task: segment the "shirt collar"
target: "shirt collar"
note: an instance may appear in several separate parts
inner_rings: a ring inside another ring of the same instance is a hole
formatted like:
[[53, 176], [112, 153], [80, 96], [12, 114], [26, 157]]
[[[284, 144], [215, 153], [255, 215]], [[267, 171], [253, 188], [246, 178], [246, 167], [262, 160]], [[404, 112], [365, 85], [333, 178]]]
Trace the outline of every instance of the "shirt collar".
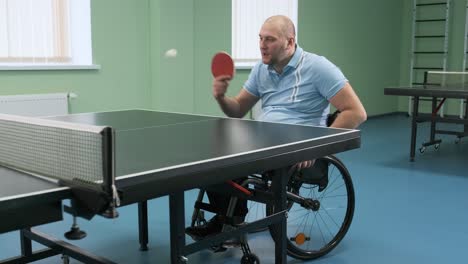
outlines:
[[[303, 53], [303, 49], [298, 45], [296, 43], [296, 49], [292, 57], [286, 66], [284, 67], [283, 72], [285, 72], [290, 68], [297, 68], [300, 61], [300, 59]], [[274, 71], [273, 67], [272, 65], [268, 65], [269, 72], [270, 71]]]
[[296, 48], [295, 52], [293, 56], [289, 62], [286, 66], [285, 68], [290, 67], [292, 67], [297, 68], [300, 61], [301, 55], [302, 57], [303, 49], [301, 47], [296, 44]]

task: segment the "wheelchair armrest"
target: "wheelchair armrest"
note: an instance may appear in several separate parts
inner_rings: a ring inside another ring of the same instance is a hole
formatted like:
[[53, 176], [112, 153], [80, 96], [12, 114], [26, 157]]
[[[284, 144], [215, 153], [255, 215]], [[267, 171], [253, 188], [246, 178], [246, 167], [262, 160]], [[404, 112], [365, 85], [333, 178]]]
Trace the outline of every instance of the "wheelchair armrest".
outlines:
[[327, 127], [331, 126], [337, 117], [341, 112], [338, 110], [337, 109], [334, 113], [330, 114], [327, 116], [326, 125]]

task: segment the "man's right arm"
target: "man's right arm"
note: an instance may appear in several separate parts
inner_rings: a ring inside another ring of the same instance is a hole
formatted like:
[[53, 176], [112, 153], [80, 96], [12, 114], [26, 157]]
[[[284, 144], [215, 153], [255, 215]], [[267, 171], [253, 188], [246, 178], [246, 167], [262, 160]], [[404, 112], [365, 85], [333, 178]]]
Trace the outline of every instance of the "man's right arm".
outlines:
[[214, 79], [213, 84], [213, 96], [220, 106], [222, 110], [227, 116], [236, 118], [240, 118], [244, 117], [247, 113], [255, 104], [259, 99], [259, 98], [251, 94], [244, 89], [242, 89], [237, 96], [231, 98], [225, 95], [229, 84], [230, 78], [229, 76], [227, 77], [220, 76], [220, 77]]

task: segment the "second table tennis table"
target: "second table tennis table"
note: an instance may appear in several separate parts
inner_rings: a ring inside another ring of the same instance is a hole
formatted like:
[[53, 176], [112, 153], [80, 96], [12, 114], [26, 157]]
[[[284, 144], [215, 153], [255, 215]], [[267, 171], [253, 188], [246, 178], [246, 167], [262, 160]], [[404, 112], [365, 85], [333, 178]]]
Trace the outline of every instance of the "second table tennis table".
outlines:
[[[412, 108], [411, 136], [410, 151], [410, 161], [414, 161], [416, 144], [417, 130], [417, 124], [421, 122], [430, 122], [430, 137], [428, 142], [424, 143], [421, 148], [422, 153], [427, 146], [435, 145], [437, 149], [442, 140], [434, 138], [436, 134], [448, 134], [457, 136], [457, 140], [459, 140], [463, 137], [468, 136], [468, 107], [465, 108], [464, 118], [454, 115], [449, 115], [439, 116], [437, 113], [440, 107], [444, 103], [445, 98], [468, 99], [468, 85], [417, 85], [419, 86], [389, 87], [384, 89], [384, 95], [412, 96], [414, 98]], [[444, 123], [463, 124], [463, 131], [456, 131], [440, 130], [436, 129], [436, 123]], [[420, 101], [423, 97], [430, 97], [432, 102], [431, 107], [431, 113], [419, 113]], [[442, 101], [438, 105], [438, 99], [442, 97]]]
[[[107, 201], [111, 204], [118, 200], [111, 209], [134, 203], [139, 203], [140, 246], [145, 249], [148, 242], [147, 213], [146, 200], [169, 195], [170, 217], [171, 263], [185, 263], [188, 255], [234, 236], [256, 229], [260, 226], [272, 225], [280, 231], [279, 239], [275, 241], [275, 263], [286, 263], [286, 176], [288, 166], [305, 159], [312, 159], [360, 147], [360, 131], [354, 130], [292, 125], [198, 115], [142, 110], [124, 110], [107, 112], [76, 114], [48, 118], [42, 120], [74, 125], [105, 126], [111, 128], [111, 140], [103, 142], [103, 158], [110, 161], [103, 171], [112, 176], [109, 180], [116, 188], [104, 188], [94, 192], [75, 184], [70, 185], [21, 169], [13, 168], [0, 159], [0, 175], [0, 234], [20, 229], [22, 255], [0, 262], [7, 263], [29, 262], [59, 254], [64, 254], [87, 263], [114, 263], [110, 260], [93, 255], [65, 242], [58, 240], [31, 228], [38, 225], [62, 220], [64, 209], [61, 202], [65, 199], [72, 199], [72, 206], [65, 211], [90, 219], [103, 207], [99, 201]], [[278, 210], [276, 214], [255, 222], [254, 226], [247, 225], [228, 233], [223, 233], [208, 241], [201, 241], [186, 245], [185, 234], [184, 191], [220, 183], [262, 171], [273, 171], [272, 190], [275, 194], [273, 203]], [[31, 240], [46, 245], [49, 249], [32, 252]], [[102, 198], [106, 193], [115, 194], [114, 200], [108, 197]], [[6, 134], [22, 133], [21, 129]], [[42, 119], [32, 118], [34, 122], [40, 123]], [[110, 216], [117, 217], [117, 212], [111, 212]], [[109, 153], [107, 145], [112, 146]], [[0, 134], [5, 129], [0, 127]]]

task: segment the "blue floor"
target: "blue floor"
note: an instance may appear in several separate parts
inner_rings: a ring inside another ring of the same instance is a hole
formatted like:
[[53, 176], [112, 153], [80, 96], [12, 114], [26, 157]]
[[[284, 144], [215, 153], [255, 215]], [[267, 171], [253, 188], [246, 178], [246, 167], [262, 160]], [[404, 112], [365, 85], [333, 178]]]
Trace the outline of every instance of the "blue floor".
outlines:
[[[360, 149], [338, 155], [344, 162], [352, 174], [356, 193], [356, 208], [351, 228], [343, 241], [329, 254], [318, 260], [307, 262], [290, 259], [288, 263], [318, 263], [337, 264], [354, 263], [366, 264], [423, 263], [427, 264], [452, 263], [467, 263], [466, 244], [468, 240], [468, 142], [468, 138], [462, 140], [460, 144], [454, 144], [454, 136], [442, 136], [443, 142], [438, 150], [429, 147], [424, 154], [417, 153], [415, 163], [409, 163], [410, 119], [402, 115], [395, 115], [370, 119], [362, 127], [362, 145]], [[90, 222], [80, 220], [81, 227], [88, 232], [88, 238], [73, 243], [94, 253], [108, 258], [119, 263], [169, 263], [169, 241], [168, 198], [161, 198], [149, 202], [150, 216], [150, 251], [140, 253], [138, 246], [136, 206], [129, 206], [120, 209], [121, 216], [117, 219], [110, 220], [97, 217]], [[189, 256], [189, 263], [240, 263], [241, 252], [235, 248], [222, 253], [213, 253], [207, 250]], [[274, 263], [273, 243], [268, 233], [259, 233], [249, 237], [251, 247], [264, 263]], [[0, 258], [10, 257], [19, 253], [17, 232], [0, 235]], [[60, 238], [70, 227], [71, 220], [67, 215], [65, 221], [42, 226], [40, 230]], [[191, 191], [186, 194], [187, 215], [191, 214], [191, 208], [197, 192]], [[418, 147], [428, 136], [428, 126], [421, 126], [418, 141]], [[36, 262], [37, 263], [60, 263], [59, 256]]]

